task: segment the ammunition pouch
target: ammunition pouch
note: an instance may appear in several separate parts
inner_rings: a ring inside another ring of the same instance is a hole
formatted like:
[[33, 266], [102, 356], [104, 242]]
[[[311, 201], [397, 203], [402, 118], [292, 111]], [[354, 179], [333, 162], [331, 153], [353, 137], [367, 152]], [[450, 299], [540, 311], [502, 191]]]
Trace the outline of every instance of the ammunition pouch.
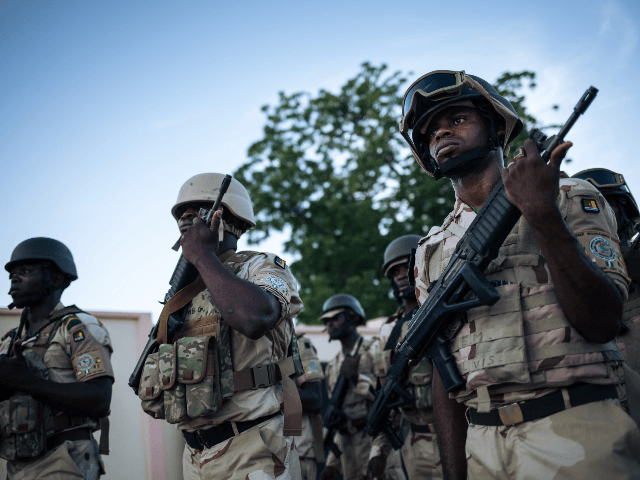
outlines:
[[16, 395], [0, 403], [0, 458], [10, 461], [39, 457], [46, 449], [46, 437], [53, 433], [53, 426], [51, 408], [27, 395]]

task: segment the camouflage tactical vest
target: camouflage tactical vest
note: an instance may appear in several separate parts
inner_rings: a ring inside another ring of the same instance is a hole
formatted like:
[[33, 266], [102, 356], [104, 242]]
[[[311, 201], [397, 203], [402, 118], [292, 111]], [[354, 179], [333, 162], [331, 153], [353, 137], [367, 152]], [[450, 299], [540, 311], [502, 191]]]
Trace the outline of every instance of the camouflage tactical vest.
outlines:
[[[213, 414], [219, 410], [223, 403], [239, 391], [270, 386], [281, 381], [285, 392], [285, 418], [287, 414], [287, 404], [293, 388], [297, 394], [297, 389], [291, 380], [304, 372], [300, 358], [295, 331], [290, 342], [286, 359], [276, 364], [263, 365], [237, 372], [233, 371], [230, 328], [215, 306], [212, 314], [185, 322], [171, 343], [160, 345], [159, 351], [148, 356], [145, 363], [138, 393], [144, 411], [156, 419], [163, 419], [173, 424]], [[226, 268], [237, 275], [244, 263], [260, 252], [239, 252], [221, 259]]]
[[460, 400], [477, 394], [478, 409], [488, 411], [490, 395], [552, 387], [568, 386], [578, 382], [601, 384], [615, 384], [618, 380], [614, 371], [622, 358], [613, 341], [603, 344], [592, 343], [585, 340], [566, 318], [555, 295], [553, 285], [547, 282], [536, 283], [524, 280], [532, 272], [523, 269], [533, 269], [537, 278], [547, 278], [540, 247], [531, 228], [522, 217], [500, 248], [498, 257], [486, 269], [487, 279], [509, 282], [497, 288], [501, 298], [495, 305], [475, 308], [467, 311], [467, 320], [453, 341], [452, 348], [459, 370], [467, 382], [465, 389], [456, 395]]

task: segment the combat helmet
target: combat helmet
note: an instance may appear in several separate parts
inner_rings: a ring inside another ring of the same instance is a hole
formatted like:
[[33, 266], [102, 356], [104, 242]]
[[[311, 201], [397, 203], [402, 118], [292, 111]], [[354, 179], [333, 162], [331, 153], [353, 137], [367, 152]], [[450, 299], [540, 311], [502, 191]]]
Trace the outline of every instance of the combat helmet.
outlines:
[[[620, 240], [624, 243], [635, 234], [634, 225], [640, 223], [640, 212], [636, 201], [627, 185], [623, 175], [604, 168], [594, 168], [580, 171], [571, 177], [585, 180], [593, 185], [608, 199], [614, 196], [622, 207], [620, 212], [622, 216], [623, 221], [626, 225], [623, 229]], [[622, 226], [619, 225], [619, 233]]]
[[391, 268], [397, 265], [408, 261], [412, 251], [412, 249], [417, 249], [418, 243], [421, 238], [419, 235], [412, 234], [399, 237], [392, 241], [387, 247], [384, 253], [384, 263], [381, 269], [386, 277]]
[[[408, 144], [418, 164], [430, 175], [438, 179], [464, 164], [484, 157], [501, 146], [505, 150], [510, 142], [518, 136], [524, 127], [511, 103], [500, 95], [492, 85], [479, 77], [467, 74], [463, 71], [446, 71], [440, 70], [431, 72], [419, 78], [406, 91], [403, 102], [402, 118], [400, 122], [400, 132]], [[478, 109], [489, 134], [488, 146], [469, 151], [451, 159], [443, 166], [439, 166], [429, 152], [429, 140], [427, 135], [421, 133], [427, 126], [437, 112], [448, 106], [466, 106]], [[493, 118], [496, 113], [505, 121], [505, 140], [501, 142], [495, 131]]]
[[[182, 186], [179, 192], [176, 202], [172, 208], [172, 214], [177, 221], [179, 219], [177, 213], [179, 207], [185, 204], [195, 202], [214, 202], [217, 198], [224, 175], [217, 173], [202, 173], [194, 176], [187, 180]], [[251, 199], [246, 189], [238, 180], [234, 178], [231, 183], [221, 203], [227, 209], [236, 217], [248, 224], [250, 230], [256, 226]]]
[[347, 294], [337, 294], [328, 298], [323, 305], [320, 319], [322, 320], [330, 318], [347, 309], [350, 309], [358, 317], [356, 325], [364, 325], [366, 321], [366, 315], [364, 310], [359, 301], [351, 295]]
[[11, 255], [11, 259], [5, 266], [6, 271], [11, 272], [11, 269], [18, 264], [30, 261], [48, 261], [56, 265], [60, 271], [66, 275], [70, 281], [77, 280], [78, 277], [75, 264], [70, 250], [61, 242], [54, 239], [43, 237], [35, 237], [24, 241], [16, 246]]

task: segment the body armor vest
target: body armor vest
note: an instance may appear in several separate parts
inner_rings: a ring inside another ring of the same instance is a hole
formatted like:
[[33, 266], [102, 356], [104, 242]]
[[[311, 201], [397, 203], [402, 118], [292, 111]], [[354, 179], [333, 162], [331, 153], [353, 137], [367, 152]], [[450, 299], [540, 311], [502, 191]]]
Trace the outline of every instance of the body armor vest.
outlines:
[[[488, 279], [503, 285], [496, 287], [502, 298], [494, 305], [475, 308], [467, 311], [467, 320], [454, 339], [451, 348], [461, 373], [467, 381], [465, 389], [457, 393], [456, 397], [465, 401], [477, 393], [480, 411], [489, 408], [489, 395], [571, 385], [578, 382], [601, 384], [613, 384], [618, 381], [613, 369], [622, 358], [613, 341], [602, 344], [588, 342], [571, 324], [565, 316], [558, 302], [544, 264], [544, 260], [534, 232], [522, 217], [503, 244], [496, 259], [490, 264], [485, 273]], [[531, 268], [539, 283], [534, 282]]]
[[[147, 357], [142, 375], [138, 394], [144, 411], [156, 419], [163, 419], [173, 424], [199, 417], [212, 415], [220, 409], [223, 402], [232, 397], [235, 392], [256, 388], [265, 388], [280, 382], [283, 386], [285, 418], [285, 435], [300, 435], [302, 409], [297, 388], [291, 379], [304, 373], [294, 331], [288, 347], [288, 353], [285, 359], [275, 364], [267, 364], [239, 371], [233, 371], [230, 328], [215, 306], [212, 314], [185, 322], [170, 343], [160, 345], [159, 351]], [[223, 265], [236, 276], [244, 264], [260, 252], [237, 252], [223, 260]]]

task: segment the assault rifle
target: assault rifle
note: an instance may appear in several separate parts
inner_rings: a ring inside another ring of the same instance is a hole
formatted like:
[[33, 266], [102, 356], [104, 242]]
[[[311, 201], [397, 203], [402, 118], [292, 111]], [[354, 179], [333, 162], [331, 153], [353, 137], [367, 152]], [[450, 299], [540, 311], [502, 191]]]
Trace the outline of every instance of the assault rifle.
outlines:
[[[186, 261], [181, 254], [170, 280], [170, 287], [162, 303], [166, 304], [176, 293], [197, 279], [199, 273], [195, 267]], [[134, 370], [129, 379], [128, 384], [134, 391], [137, 394], [142, 373], [146, 359], [149, 355], [158, 351], [159, 345], [157, 339], [159, 322], [154, 325], [150, 332], [148, 341], [138, 361]], [[233, 178], [229, 175], [225, 175], [220, 188], [219, 194], [211, 210], [200, 208], [199, 215], [207, 226], [210, 227], [213, 215], [219, 208], [222, 200]], [[167, 323], [167, 330], [169, 340], [173, 335], [183, 325], [184, 321], [180, 310], [169, 315]]]
[[[453, 321], [459, 313], [475, 307], [495, 304], [501, 297], [483, 273], [493, 259], [497, 257], [499, 249], [521, 216], [521, 212], [509, 201], [502, 180], [499, 179], [482, 208], [459, 242], [449, 263], [439, 278], [430, 288], [428, 297], [410, 321], [405, 339], [398, 347], [385, 381], [376, 398], [368, 418], [367, 433], [374, 437], [383, 432], [396, 450], [402, 446], [402, 440], [391, 427], [388, 421], [390, 411], [412, 401], [412, 397], [403, 386], [410, 366], [426, 356], [431, 359], [437, 370], [447, 392], [458, 390], [466, 384], [447, 345], [457, 332], [459, 322]], [[529, 136], [535, 143], [544, 161], [548, 161], [554, 149], [561, 143], [580, 115], [586, 111], [598, 92], [596, 88], [590, 87], [581, 98], [570, 117], [556, 136], [548, 137], [538, 129], [532, 129]], [[475, 295], [473, 299], [466, 296], [471, 292]]]

